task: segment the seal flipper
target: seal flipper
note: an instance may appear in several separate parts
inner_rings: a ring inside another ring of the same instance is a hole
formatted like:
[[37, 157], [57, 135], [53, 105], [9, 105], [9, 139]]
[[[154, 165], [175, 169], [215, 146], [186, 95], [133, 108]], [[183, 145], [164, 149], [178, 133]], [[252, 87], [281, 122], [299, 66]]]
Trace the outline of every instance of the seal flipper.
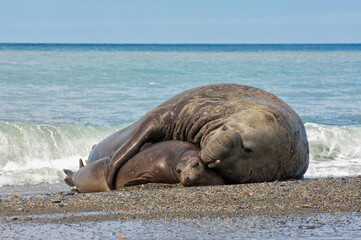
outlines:
[[70, 170], [66, 169], [63, 169], [64, 173], [67, 175], [65, 179], [64, 180], [67, 185], [71, 187], [75, 186], [74, 185], [73, 178], [74, 172]]
[[84, 164], [81, 158], [79, 160], [79, 169], [85, 166], [84, 165]]
[[150, 183], [154, 182], [154, 177], [150, 174], [147, 172], [141, 174], [134, 179], [128, 180], [128, 181], [124, 183], [124, 187], [133, 186], [137, 185]]
[[127, 141], [111, 155], [109, 159], [106, 160], [105, 173], [105, 177], [107, 185], [109, 189], [115, 189], [115, 176], [119, 169], [130, 159], [136, 154], [137, 154], [144, 144], [148, 142], [157, 142], [167, 138], [166, 136], [167, 132], [165, 130], [164, 126], [169, 126], [172, 119], [173, 113], [168, 108], [164, 107], [149, 113], [144, 117], [142, 121], [137, 122]]

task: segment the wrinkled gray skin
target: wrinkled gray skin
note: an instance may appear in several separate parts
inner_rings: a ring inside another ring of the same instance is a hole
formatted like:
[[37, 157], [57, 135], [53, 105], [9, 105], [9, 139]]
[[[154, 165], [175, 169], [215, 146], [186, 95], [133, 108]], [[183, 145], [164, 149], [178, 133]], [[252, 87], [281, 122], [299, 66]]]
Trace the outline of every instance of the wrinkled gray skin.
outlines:
[[[179, 183], [185, 186], [220, 185], [225, 184], [225, 181], [213, 170], [206, 167], [199, 157], [199, 149], [196, 145], [182, 141], [165, 141], [153, 144], [143, 149], [123, 165], [116, 175], [115, 185], [115, 189], [119, 189], [128, 186], [150, 183], [167, 183], [172, 184]], [[107, 185], [104, 176], [106, 158], [89, 164], [84, 167], [81, 159], [79, 169], [76, 173], [66, 169], [63, 169], [67, 176], [64, 180], [70, 186], [76, 186], [80, 192], [101, 192], [110, 190]]]
[[148, 142], [153, 143], [168, 140], [178, 140], [187, 141], [201, 147], [200, 157], [209, 168], [213, 168], [229, 183], [236, 183], [270, 181], [284, 179], [301, 178], [308, 168], [309, 160], [309, 151], [307, 138], [304, 126], [300, 118], [288, 105], [271, 93], [252, 87], [235, 84], [215, 84], [195, 88], [176, 95], [148, 113], [142, 118], [130, 126], [115, 133], [105, 139], [95, 146], [88, 157], [91, 162], [110, 155], [106, 165], [105, 174], [106, 181], [110, 188], [114, 189], [114, 177], [118, 170]]

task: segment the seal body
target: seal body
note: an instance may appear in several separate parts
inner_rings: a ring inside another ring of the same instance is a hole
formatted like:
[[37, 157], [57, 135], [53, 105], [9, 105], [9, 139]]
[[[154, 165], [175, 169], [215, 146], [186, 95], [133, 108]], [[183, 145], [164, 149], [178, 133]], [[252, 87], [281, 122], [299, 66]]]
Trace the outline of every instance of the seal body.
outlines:
[[115, 175], [119, 169], [141, 149], [144, 144], [159, 142], [167, 140], [178, 140], [190, 142], [201, 148], [200, 156], [202, 161], [210, 168], [214, 168], [228, 183], [235, 183], [269, 181], [302, 177], [307, 169], [309, 162], [307, 137], [303, 123], [297, 114], [285, 103], [274, 95], [270, 93], [257, 88], [236, 84], [215, 84], [195, 88], [176, 95], [148, 113], [143, 117], [128, 127], [113, 134], [95, 146], [89, 156], [89, 161], [96, 161], [104, 157], [110, 157], [106, 164], [105, 177], [110, 188], [115, 188]]
[[[180, 183], [184, 186], [213, 185], [225, 184], [225, 181], [213, 170], [208, 168], [199, 158], [199, 148], [195, 145], [187, 142], [175, 141], [164, 141], [144, 148], [144, 149], [133, 157], [122, 166], [116, 175], [115, 185], [115, 189], [119, 189], [128, 186], [150, 183], [170, 183], [168, 184]], [[104, 177], [104, 172], [106, 164], [106, 158], [91, 163], [83, 167], [80, 162], [80, 169], [75, 173], [69, 170], [63, 170], [67, 175], [65, 182], [71, 186], [75, 185], [80, 192], [93, 192], [110, 191]]]

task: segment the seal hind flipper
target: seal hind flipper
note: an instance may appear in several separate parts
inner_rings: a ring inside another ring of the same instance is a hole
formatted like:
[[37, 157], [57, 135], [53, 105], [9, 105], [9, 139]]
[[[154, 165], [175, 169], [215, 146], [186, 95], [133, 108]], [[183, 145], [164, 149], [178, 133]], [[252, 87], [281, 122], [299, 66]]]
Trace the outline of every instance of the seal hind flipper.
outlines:
[[81, 158], [79, 160], [79, 168], [85, 167], [84, 166], [84, 164]]
[[72, 179], [73, 179], [74, 172], [70, 170], [66, 169], [63, 169], [64, 173], [67, 175], [65, 179], [64, 180], [67, 185], [71, 187], [75, 186], [74, 185], [74, 183]]

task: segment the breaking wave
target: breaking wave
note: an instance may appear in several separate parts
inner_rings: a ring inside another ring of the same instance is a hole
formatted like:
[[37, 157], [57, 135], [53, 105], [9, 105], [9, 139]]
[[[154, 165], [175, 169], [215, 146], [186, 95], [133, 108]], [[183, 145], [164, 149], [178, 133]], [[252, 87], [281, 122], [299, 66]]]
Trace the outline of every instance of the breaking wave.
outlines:
[[361, 126], [337, 126], [323, 125], [312, 123], [305, 124], [310, 148], [310, 165], [308, 170], [305, 175], [305, 177], [330, 177], [353, 176], [361, 174]]
[[[0, 187], [9, 186], [34, 185], [44, 183], [59, 183], [63, 181], [64, 175], [62, 169], [66, 168], [74, 170], [78, 169], [78, 158], [86, 159], [93, 145], [97, 143], [112, 133], [126, 126], [119, 126], [97, 127], [81, 125], [40, 125], [28, 123], [16, 122], [0, 122]], [[325, 177], [354, 176], [361, 174], [361, 126], [338, 126], [322, 125], [314, 123], [305, 123], [310, 147], [310, 165], [308, 170], [305, 175], [306, 178]]]
[[0, 122], [0, 187], [8, 185], [30, 185], [42, 183], [56, 183], [62, 181], [64, 176], [62, 170], [63, 168], [74, 169], [78, 169], [78, 158], [87, 158], [92, 146], [100, 141], [107, 136], [125, 126], [96, 127], [80, 125], [40, 125], [16, 122], [12, 123], [6, 122]]

